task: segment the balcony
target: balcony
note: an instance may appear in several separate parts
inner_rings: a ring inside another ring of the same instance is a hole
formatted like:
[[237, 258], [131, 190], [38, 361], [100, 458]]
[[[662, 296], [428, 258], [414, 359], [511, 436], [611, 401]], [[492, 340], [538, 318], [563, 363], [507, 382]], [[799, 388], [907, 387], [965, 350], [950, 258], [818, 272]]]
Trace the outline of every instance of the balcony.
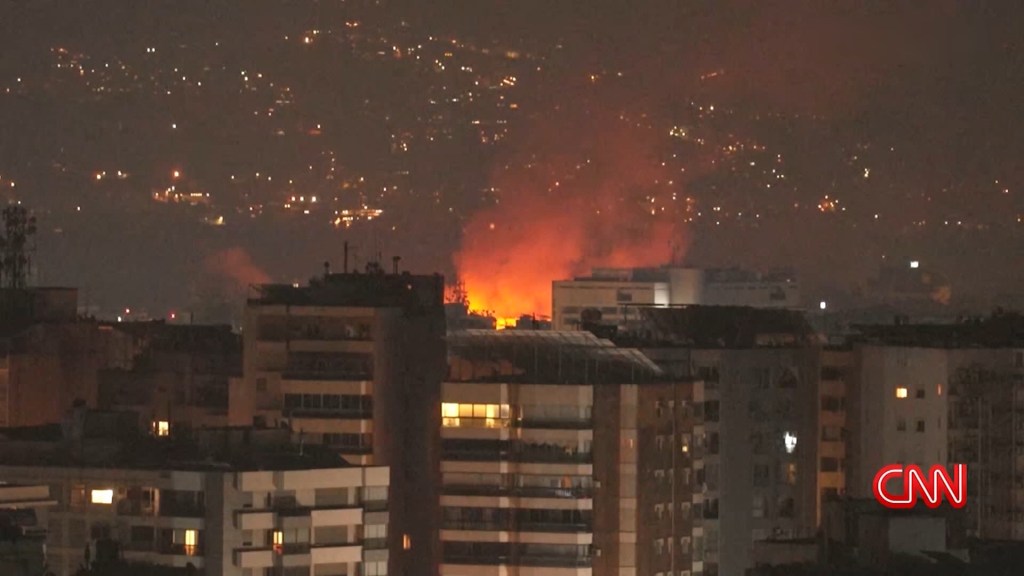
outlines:
[[593, 497], [593, 489], [581, 487], [561, 488], [523, 486], [519, 487], [508, 487], [488, 485], [449, 485], [442, 488], [444, 495], [463, 496], [497, 496], [535, 498], [553, 498], [580, 499]]
[[313, 509], [310, 513], [313, 527], [324, 526], [342, 526], [361, 525], [363, 521], [363, 509], [360, 507], [346, 507], [344, 508], [321, 508]]
[[442, 520], [442, 529], [449, 530], [470, 530], [493, 531], [520, 532], [561, 533], [592, 533], [592, 528], [589, 524], [577, 523], [517, 522], [492, 522], [457, 520]]
[[316, 564], [333, 563], [353, 563], [362, 561], [362, 546], [351, 544], [337, 544], [335, 545], [314, 545], [310, 550], [310, 555], [312, 563]]
[[270, 511], [265, 511], [244, 510], [235, 513], [235, 524], [238, 529], [245, 530], [265, 530], [272, 529], [276, 523], [276, 516], [274, 512]]
[[287, 369], [282, 375], [282, 378], [286, 380], [315, 381], [373, 381], [373, 371], [349, 371], [327, 370], [316, 370], [298, 369]]
[[325, 419], [372, 419], [373, 415], [372, 409], [350, 410], [327, 410], [291, 409], [286, 411], [285, 417], [292, 418]]
[[546, 567], [583, 568], [592, 566], [592, 558], [588, 556], [551, 556], [521, 555], [517, 556], [503, 555], [466, 555], [445, 553], [443, 563], [454, 564], [477, 565], [504, 565], [538, 567]]
[[236, 550], [234, 556], [234, 563], [236, 567], [249, 569], [270, 567], [274, 565], [275, 554], [273, 550], [268, 548], [256, 549]]
[[575, 430], [581, 430], [592, 429], [593, 425], [593, 418], [565, 419], [552, 419], [530, 418], [517, 421], [517, 426], [521, 428], [534, 429]]
[[592, 452], [567, 452], [535, 450], [520, 452], [500, 452], [480, 450], [448, 450], [443, 453], [443, 460], [460, 461], [501, 462], [544, 463], [592, 464]]

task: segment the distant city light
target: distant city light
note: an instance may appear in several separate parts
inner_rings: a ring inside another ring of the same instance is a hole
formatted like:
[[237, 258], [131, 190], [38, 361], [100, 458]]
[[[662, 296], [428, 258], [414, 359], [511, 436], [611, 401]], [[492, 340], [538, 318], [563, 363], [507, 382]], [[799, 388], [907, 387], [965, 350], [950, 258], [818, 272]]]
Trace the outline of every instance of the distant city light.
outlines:
[[910, 262], [910, 267], [911, 269], [915, 269], [919, 268], [920, 263], [916, 260], [914, 260]]
[[819, 308], [822, 310], [826, 310], [827, 306], [827, 302], [823, 300], [819, 302]]

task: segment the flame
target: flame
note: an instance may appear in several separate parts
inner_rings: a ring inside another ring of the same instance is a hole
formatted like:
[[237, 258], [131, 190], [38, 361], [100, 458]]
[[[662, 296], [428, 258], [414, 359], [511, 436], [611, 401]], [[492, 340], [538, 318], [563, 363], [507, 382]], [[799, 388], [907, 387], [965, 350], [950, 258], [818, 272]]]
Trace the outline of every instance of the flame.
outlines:
[[453, 257], [460, 281], [464, 282], [472, 310], [486, 310], [498, 318], [517, 317], [522, 314], [550, 317], [552, 281], [588, 273], [593, 266], [628, 267], [661, 265], [677, 260], [687, 241], [681, 215], [690, 205], [674, 201], [679, 188], [658, 157], [659, 133], [622, 113], [594, 119], [592, 112], [572, 114], [562, 111], [555, 122], [542, 124], [529, 131], [528, 139], [511, 148], [518, 151], [493, 174], [490, 181], [496, 196], [494, 206], [477, 212], [464, 227], [462, 247]]

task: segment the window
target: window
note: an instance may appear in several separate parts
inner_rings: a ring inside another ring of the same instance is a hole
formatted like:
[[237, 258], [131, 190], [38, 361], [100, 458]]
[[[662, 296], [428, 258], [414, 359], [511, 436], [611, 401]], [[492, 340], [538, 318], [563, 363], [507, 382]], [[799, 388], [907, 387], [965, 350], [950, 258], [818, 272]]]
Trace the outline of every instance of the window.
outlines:
[[844, 407], [844, 401], [841, 396], [823, 395], [821, 398], [821, 410], [828, 412], [842, 412]]
[[412, 546], [410, 536], [407, 534], [403, 534], [403, 550], [410, 550]]
[[900, 399], [904, 399], [908, 397], [908, 389], [905, 387], [897, 387], [895, 392], [896, 398]]
[[899, 418], [897, 422], [897, 426], [896, 427], [897, 431], [906, 431], [906, 422], [905, 418]]
[[283, 554], [283, 532], [279, 530], [275, 530], [272, 534], [272, 545], [275, 552], [279, 554]]
[[793, 433], [788, 431], [784, 433], [783, 439], [784, 441], [784, 446], [787, 454], [793, 454], [797, 446], [797, 436]]
[[169, 436], [169, 432], [170, 428], [168, 421], [164, 421], [154, 421], [152, 424], [153, 433], [155, 436], [164, 437]]
[[753, 485], [756, 487], [767, 487], [770, 482], [770, 468], [768, 465], [760, 464], [755, 464], [753, 474]]
[[84, 485], [80, 484], [76, 484], [71, 487], [69, 502], [70, 508], [73, 510], [80, 510], [84, 508], [86, 503], [86, 490]]
[[842, 440], [842, 428], [838, 426], [822, 426], [822, 441], [838, 441]]
[[916, 431], [921, 433], [925, 432], [925, 421], [923, 420], [918, 420], [916, 423]]
[[196, 530], [186, 529], [184, 536], [184, 550], [186, 555], [191, 556], [195, 555], [198, 537], [198, 534]]
[[822, 472], [836, 472], [840, 471], [840, 462], [837, 458], [827, 457], [822, 457], [820, 461], [820, 467]]
[[373, 562], [364, 562], [362, 568], [362, 576], [387, 576], [387, 561], [377, 561]]
[[922, 388], [918, 388], [915, 393], [915, 397], [918, 399], [924, 399], [925, 397], [925, 390]]
[[936, 391], [937, 396], [942, 396], [943, 392], [943, 386], [940, 382], [940, 384], [937, 384]]
[[441, 410], [443, 427], [467, 427], [500, 428], [508, 427], [510, 423], [510, 404], [476, 404], [442, 403]]
[[795, 502], [793, 498], [787, 497], [780, 497], [778, 501], [778, 516], [782, 518], [792, 518], [795, 513]]
[[113, 502], [114, 491], [111, 489], [95, 489], [90, 491], [90, 502], [94, 504], [111, 505]]
[[781, 480], [790, 485], [795, 485], [797, 481], [797, 464], [794, 462], [783, 462], [780, 467], [780, 476]]
[[256, 391], [261, 392], [265, 392], [267, 389], [267, 380], [264, 376], [256, 379]]
[[766, 514], [766, 503], [764, 495], [754, 495], [752, 505], [752, 518], [764, 518]]

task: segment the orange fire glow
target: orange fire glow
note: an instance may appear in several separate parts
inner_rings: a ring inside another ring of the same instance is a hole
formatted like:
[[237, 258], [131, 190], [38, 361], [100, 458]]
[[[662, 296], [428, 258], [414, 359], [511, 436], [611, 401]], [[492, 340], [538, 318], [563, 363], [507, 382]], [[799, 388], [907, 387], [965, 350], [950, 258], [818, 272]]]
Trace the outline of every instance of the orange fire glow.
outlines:
[[491, 183], [497, 196], [495, 206], [478, 212], [465, 227], [461, 250], [454, 256], [459, 278], [465, 285], [471, 309], [504, 318], [528, 314], [550, 317], [552, 281], [588, 274], [592, 267], [656, 266], [678, 260], [687, 242], [680, 212], [687, 204], [673, 202], [672, 177], [658, 160], [655, 131], [618, 115], [598, 120], [585, 112], [573, 121], [560, 118], [557, 126], [543, 126], [531, 132], [531, 140], [514, 148], [521, 152], [492, 174]]

